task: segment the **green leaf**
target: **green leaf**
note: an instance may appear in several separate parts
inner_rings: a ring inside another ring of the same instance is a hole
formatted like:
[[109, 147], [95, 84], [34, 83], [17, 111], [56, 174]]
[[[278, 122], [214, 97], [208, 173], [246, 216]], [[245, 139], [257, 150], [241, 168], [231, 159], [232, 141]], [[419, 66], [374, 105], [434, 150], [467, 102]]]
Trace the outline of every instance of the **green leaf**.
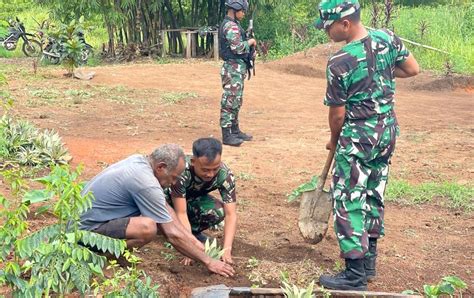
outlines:
[[35, 213], [35, 217], [36, 216], [40, 215], [48, 211], [51, 207], [50, 205], [44, 205], [46, 206], [42, 206], [37, 209]]
[[75, 234], [76, 233], [67, 233], [65, 234], [66, 238], [66, 241], [69, 243], [76, 243]]
[[455, 289], [452, 284], [451, 284], [447, 282], [443, 282], [439, 285], [438, 290], [439, 288], [439, 294], [446, 294], [453, 295], [455, 291]]
[[32, 204], [42, 202], [49, 201], [54, 195], [55, 194], [51, 192], [44, 189], [42, 190], [36, 190], [30, 191], [26, 193], [25, 194], [22, 200], [23, 204], [24, 203], [28, 202]]
[[317, 186], [318, 180], [319, 179], [318, 176], [313, 176], [311, 180], [309, 182], [302, 184], [299, 186], [294, 190], [292, 192], [288, 197], [287, 202], [291, 202], [293, 201], [302, 195], [304, 192], [311, 191], [315, 190]]
[[428, 285], [424, 285], [423, 287], [424, 289], [424, 293], [430, 297], [434, 297], [438, 296], [439, 293], [438, 288], [437, 286]]
[[446, 276], [448, 277], [444, 277], [442, 280], [449, 283], [455, 287], [455, 288], [459, 289], [463, 289], [467, 288], [467, 285], [463, 280], [456, 276]]

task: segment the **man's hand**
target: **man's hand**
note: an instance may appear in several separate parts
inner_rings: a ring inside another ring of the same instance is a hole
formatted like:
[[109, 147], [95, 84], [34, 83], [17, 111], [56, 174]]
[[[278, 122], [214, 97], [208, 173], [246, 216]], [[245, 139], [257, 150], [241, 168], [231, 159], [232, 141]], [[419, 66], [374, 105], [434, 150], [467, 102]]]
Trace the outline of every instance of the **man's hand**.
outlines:
[[248, 38], [248, 43], [250, 47], [252, 46], [256, 46], [256, 44], [257, 44], [255, 39], [253, 38], [249, 39]]
[[336, 149], [337, 143], [332, 143], [334, 142], [331, 141], [327, 142], [326, 147], [326, 149], [330, 151], [334, 151]]
[[223, 256], [221, 258], [222, 261], [228, 264], [233, 264], [233, 262], [231, 252], [229, 249], [225, 249], [224, 252]]
[[227, 264], [224, 262], [217, 260], [212, 260], [206, 265], [208, 270], [212, 272], [226, 277], [230, 277], [234, 275], [235, 272], [231, 265]]
[[192, 265], [193, 261], [191, 258], [185, 257], [181, 260], [180, 264], [181, 263], [186, 266]]

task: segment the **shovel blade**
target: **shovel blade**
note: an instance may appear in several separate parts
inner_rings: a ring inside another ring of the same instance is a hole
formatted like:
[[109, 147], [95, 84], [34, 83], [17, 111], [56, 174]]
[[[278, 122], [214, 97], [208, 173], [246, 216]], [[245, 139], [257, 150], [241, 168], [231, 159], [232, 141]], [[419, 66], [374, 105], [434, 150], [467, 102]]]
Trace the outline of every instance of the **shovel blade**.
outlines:
[[330, 192], [314, 190], [314, 191], [303, 192], [300, 207], [300, 211], [298, 225], [301, 233], [306, 242], [314, 244], [319, 243], [324, 237], [327, 231], [329, 218], [332, 210], [332, 202]]

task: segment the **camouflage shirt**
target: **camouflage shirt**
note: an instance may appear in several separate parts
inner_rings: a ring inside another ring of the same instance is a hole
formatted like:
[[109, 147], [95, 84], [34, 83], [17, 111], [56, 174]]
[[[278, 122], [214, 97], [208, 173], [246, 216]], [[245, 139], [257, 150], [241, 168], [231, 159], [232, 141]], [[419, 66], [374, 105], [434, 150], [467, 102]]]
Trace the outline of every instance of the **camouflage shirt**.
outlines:
[[332, 106], [346, 105], [346, 121], [372, 119], [375, 115], [387, 114], [393, 109], [395, 84], [394, 67], [398, 64], [406, 60], [409, 54], [402, 41], [389, 30], [370, 30], [367, 37], [347, 44], [338, 52], [329, 59], [327, 69], [327, 89], [324, 101], [325, 105]]
[[188, 201], [216, 190], [220, 192], [223, 203], [231, 203], [236, 201], [235, 182], [235, 177], [229, 168], [223, 163], [222, 163], [215, 177], [211, 181], [207, 182], [203, 181], [195, 174], [190, 162], [190, 156], [186, 156], [186, 167], [184, 171], [178, 179], [177, 183], [170, 187], [167, 192], [171, 198], [185, 197]]
[[[233, 53], [238, 55], [243, 54], [248, 54], [250, 51], [250, 47], [244, 36], [245, 32], [241, 27], [239, 20], [233, 20], [226, 16], [223, 23], [222, 33], [224, 37], [228, 42], [230, 46], [230, 49]], [[231, 64], [232, 68], [242, 73], [245, 73], [247, 68], [246, 63], [243, 59], [231, 59], [223, 63]]]

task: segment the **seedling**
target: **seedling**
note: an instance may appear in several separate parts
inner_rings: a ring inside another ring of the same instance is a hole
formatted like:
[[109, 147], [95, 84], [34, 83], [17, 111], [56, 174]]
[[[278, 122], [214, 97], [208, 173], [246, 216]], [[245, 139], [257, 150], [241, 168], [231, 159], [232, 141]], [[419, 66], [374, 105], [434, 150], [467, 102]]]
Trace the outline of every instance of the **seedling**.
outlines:
[[[441, 282], [436, 285], [424, 285], [423, 288], [424, 292], [424, 296], [430, 298], [435, 298], [444, 296], [449, 295], [449, 297], [457, 296], [458, 297], [462, 297], [462, 290], [466, 289], [467, 285], [464, 281], [459, 278], [455, 276], [446, 276], [448, 277], [443, 277]], [[417, 291], [407, 290], [401, 294], [417, 294]]]
[[294, 284], [289, 283], [289, 274], [286, 272], [280, 272], [282, 287], [280, 288], [284, 291], [284, 296], [288, 298], [313, 298], [314, 281], [313, 281], [305, 288], [300, 288]]
[[223, 255], [225, 251], [225, 250], [218, 246], [217, 241], [215, 238], [212, 242], [212, 244], [208, 238], [205, 243], [205, 253], [210, 257], [214, 259], [219, 260]]
[[252, 269], [258, 267], [258, 266], [260, 263], [260, 262], [256, 257], [252, 256], [252, 257], [248, 259], [246, 267]]

